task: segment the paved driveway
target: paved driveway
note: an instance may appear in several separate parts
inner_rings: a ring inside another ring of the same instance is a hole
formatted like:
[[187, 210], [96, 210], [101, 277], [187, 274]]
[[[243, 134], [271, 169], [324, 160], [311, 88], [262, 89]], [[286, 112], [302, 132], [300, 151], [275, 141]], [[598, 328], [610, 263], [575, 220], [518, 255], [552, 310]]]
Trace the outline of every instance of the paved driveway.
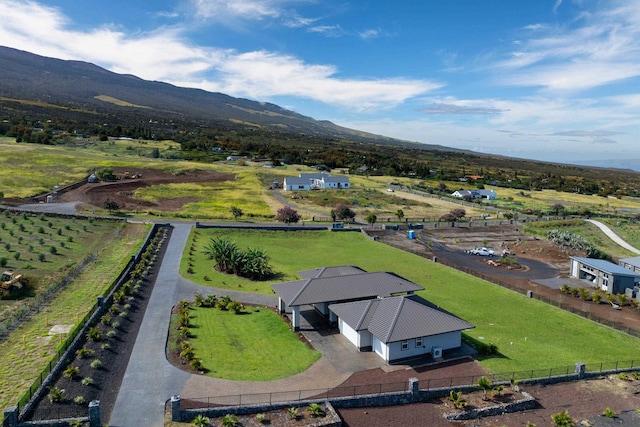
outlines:
[[[236, 292], [201, 286], [184, 279], [179, 274], [179, 264], [192, 224], [181, 223], [175, 224], [133, 351], [108, 425], [115, 427], [135, 426], [140, 427], [163, 427], [165, 401], [176, 395], [186, 398], [257, 394], [262, 393], [333, 388], [341, 384], [355, 371], [386, 366], [375, 353], [360, 353], [341, 335], [324, 331], [311, 331], [307, 319], [302, 325], [308, 338], [324, 356], [306, 371], [289, 378], [268, 382], [250, 382], [222, 380], [199, 375], [191, 375], [171, 365], [165, 357], [165, 347], [168, 336], [168, 326], [173, 305], [182, 299], [192, 300], [195, 293], [225, 295], [242, 302], [276, 307], [277, 300], [276, 296]], [[399, 366], [387, 369], [403, 369]]]

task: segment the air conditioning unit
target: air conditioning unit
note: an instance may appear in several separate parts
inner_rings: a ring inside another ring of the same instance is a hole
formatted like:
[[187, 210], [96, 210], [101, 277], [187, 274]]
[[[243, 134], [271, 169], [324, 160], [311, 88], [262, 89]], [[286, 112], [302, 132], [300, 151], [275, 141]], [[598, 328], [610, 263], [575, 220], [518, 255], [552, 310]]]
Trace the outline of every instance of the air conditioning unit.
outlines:
[[432, 350], [432, 357], [435, 359], [442, 358], [442, 348], [438, 347], [433, 347]]

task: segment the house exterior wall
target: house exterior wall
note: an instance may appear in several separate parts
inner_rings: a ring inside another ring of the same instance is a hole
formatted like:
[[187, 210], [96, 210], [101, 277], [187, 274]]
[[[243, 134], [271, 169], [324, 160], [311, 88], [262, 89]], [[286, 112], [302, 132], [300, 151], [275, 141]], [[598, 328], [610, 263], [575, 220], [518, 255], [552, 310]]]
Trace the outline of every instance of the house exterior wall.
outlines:
[[613, 280], [611, 293], [617, 294], [624, 293], [627, 288], [633, 289], [635, 282], [634, 277], [626, 276], [615, 276], [614, 274]]
[[372, 347], [373, 340], [373, 336], [368, 330], [364, 330], [359, 332], [359, 349], [368, 348]]
[[338, 326], [341, 334], [345, 336], [353, 345], [359, 348], [359, 336], [358, 332], [353, 329], [341, 319], [339, 318], [338, 322]]
[[424, 346], [431, 352], [432, 347], [439, 347], [443, 350], [447, 350], [454, 349], [461, 347], [461, 331], [452, 332], [428, 337], [424, 337]]
[[[398, 360], [430, 354], [433, 347], [439, 347], [443, 350], [455, 349], [461, 347], [461, 331], [457, 331], [449, 333], [426, 337], [418, 338], [413, 338], [406, 341], [406, 349], [403, 349], [403, 341], [394, 342], [386, 344], [383, 343], [375, 337], [373, 337], [373, 350], [387, 362], [392, 362]], [[420, 344], [417, 340], [422, 340], [421, 346]]]
[[298, 179], [288, 181], [286, 177], [284, 178], [283, 189], [286, 191], [294, 191], [299, 190], [303, 191], [310, 190], [312, 184], [308, 183], [300, 183]]
[[628, 270], [636, 273], [640, 273], [640, 266], [639, 266], [634, 263], [626, 262], [622, 260], [619, 263], [619, 265]]
[[348, 179], [339, 178], [341, 179], [332, 178], [329, 174], [301, 174], [297, 177], [285, 177], [283, 188], [286, 191], [307, 191], [313, 189], [327, 189], [348, 188], [350, 187]]
[[620, 275], [603, 271], [574, 259], [572, 258], [570, 272], [571, 276], [583, 280], [591, 282], [593, 286], [604, 291], [615, 294], [625, 293], [626, 288], [633, 288], [635, 283], [635, 277]]
[[387, 345], [386, 345], [381, 341], [374, 336], [372, 339], [372, 350], [377, 354], [384, 360], [388, 362], [389, 362], [389, 358], [388, 357], [389, 351]]

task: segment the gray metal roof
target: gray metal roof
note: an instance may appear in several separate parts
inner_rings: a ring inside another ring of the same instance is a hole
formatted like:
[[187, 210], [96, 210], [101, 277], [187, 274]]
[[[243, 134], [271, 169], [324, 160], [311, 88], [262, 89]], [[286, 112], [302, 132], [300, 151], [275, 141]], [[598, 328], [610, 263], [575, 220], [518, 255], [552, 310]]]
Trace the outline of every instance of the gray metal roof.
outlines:
[[604, 272], [605, 272], [620, 276], [625, 276], [640, 277], [640, 274], [631, 271], [623, 267], [605, 260], [581, 257], [572, 256], [569, 258], [576, 260], [581, 263], [588, 265]]
[[314, 269], [308, 270], [299, 271], [298, 275], [304, 279], [316, 278], [323, 277], [330, 277], [348, 275], [364, 273], [366, 271], [356, 266], [333, 266], [329, 267], [322, 267]]
[[343, 176], [325, 176], [323, 180], [326, 182], [349, 182], [349, 177]]
[[635, 256], [637, 257], [624, 258], [619, 260], [621, 261], [618, 262], [623, 262], [634, 266], [635, 267], [640, 267], [640, 256]]
[[285, 185], [310, 185], [311, 183], [310, 179], [306, 178], [294, 177], [285, 177], [284, 180]]
[[474, 328], [474, 325], [440, 309], [417, 295], [407, 295], [379, 299], [330, 305], [329, 309], [350, 326], [356, 330], [368, 330], [377, 338], [384, 343], [396, 342], [413, 338], [431, 336]]
[[387, 272], [374, 272], [328, 277], [310, 278], [296, 281], [279, 283], [271, 286], [276, 293], [289, 307], [319, 303], [325, 303], [384, 297], [416, 291], [425, 289], [418, 285], [397, 275]]

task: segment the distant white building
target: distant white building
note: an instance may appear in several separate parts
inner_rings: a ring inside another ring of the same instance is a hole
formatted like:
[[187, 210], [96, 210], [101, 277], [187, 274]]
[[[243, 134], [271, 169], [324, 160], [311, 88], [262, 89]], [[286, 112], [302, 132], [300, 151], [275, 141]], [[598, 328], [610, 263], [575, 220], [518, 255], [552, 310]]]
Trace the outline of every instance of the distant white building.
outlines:
[[303, 191], [315, 189], [346, 189], [350, 188], [349, 178], [345, 176], [335, 176], [325, 173], [317, 173], [313, 174], [301, 174], [297, 177], [285, 177], [283, 187], [284, 191]]
[[497, 195], [494, 190], [457, 190], [451, 194], [451, 196], [464, 199], [468, 198], [472, 200], [484, 198], [490, 200], [497, 200]]

